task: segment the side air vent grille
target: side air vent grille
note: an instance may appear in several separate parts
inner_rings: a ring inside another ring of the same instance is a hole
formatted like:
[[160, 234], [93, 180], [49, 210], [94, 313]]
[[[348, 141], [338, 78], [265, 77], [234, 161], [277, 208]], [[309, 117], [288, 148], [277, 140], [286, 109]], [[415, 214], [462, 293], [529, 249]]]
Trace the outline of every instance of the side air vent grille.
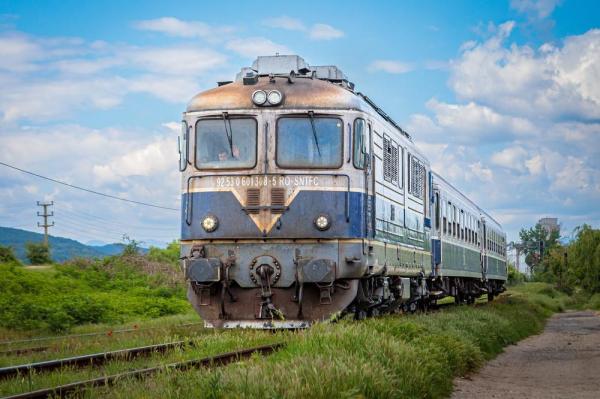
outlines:
[[285, 188], [271, 188], [271, 206], [273, 207], [271, 210], [272, 213], [282, 213], [284, 209], [285, 205]]
[[246, 209], [249, 214], [258, 214], [260, 211], [260, 189], [256, 188], [249, 188], [246, 192]]

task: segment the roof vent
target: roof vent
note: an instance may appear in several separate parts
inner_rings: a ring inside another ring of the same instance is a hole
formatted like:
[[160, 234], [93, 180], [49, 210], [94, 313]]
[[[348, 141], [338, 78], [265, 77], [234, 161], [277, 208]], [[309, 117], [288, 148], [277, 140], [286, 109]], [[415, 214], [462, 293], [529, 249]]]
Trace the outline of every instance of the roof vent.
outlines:
[[302, 57], [295, 55], [278, 55], [274, 56], [260, 56], [253, 62], [252, 69], [256, 71], [259, 75], [282, 74], [288, 75], [292, 71], [298, 74], [304, 74], [309, 72], [310, 68], [309, 66]]
[[243, 78], [243, 84], [246, 85], [253, 85], [257, 83], [258, 81], [258, 76], [256, 73], [252, 72], [247, 72]]

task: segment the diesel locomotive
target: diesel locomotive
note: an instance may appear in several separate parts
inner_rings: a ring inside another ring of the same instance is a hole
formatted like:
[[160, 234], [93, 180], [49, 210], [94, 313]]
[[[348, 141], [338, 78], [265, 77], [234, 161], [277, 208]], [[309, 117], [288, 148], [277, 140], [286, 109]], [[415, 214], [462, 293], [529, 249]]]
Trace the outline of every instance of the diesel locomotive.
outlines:
[[217, 87], [194, 96], [183, 115], [179, 148], [182, 179], [181, 256], [190, 302], [208, 327], [304, 328], [319, 320], [329, 320], [351, 314], [357, 319], [399, 311], [413, 311], [450, 295], [459, 303], [470, 303], [485, 293], [490, 301], [502, 291], [507, 276], [505, 235], [500, 225], [485, 211], [430, 168], [426, 155], [417, 148], [409, 135], [367, 96], [357, 91], [341, 70], [334, 66], [311, 66], [297, 55], [258, 56], [251, 67], [242, 68], [233, 81], [219, 82]]

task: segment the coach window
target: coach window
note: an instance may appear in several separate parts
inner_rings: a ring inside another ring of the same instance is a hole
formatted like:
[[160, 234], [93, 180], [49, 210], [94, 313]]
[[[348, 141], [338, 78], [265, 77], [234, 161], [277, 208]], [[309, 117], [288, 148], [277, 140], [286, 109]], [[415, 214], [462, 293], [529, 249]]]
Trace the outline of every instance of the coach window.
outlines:
[[200, 119], [196, 124], [195, 160], [197, 168], [202, 169], [246, 169], [253, 168], [256, 164], [257, 121], [252, 118], [243, 118], [227, 117], [226, 115], [222, 118]]
[[366, 124], [363, 118], [357, 118], [354, 122], [353, 150], [353, 163], [356, 168], [360, 169], [364, 169], [367, 161], [368, 156], [368, 152], [366, 132]]
[[183, 172], [186, 168], [188, 163], [188, 136], [189, 132], [188, 127], [186, 121], [182, 121], [180, 135], [178, 139], [179, 164], [179, 170]]
[[338, 168], [342, 166], [343, 130], [342, 119], [330, 117], [311, 117], [283, 117], [278, 119], [277, 126], [276, 162], [279, 167], [288, 168]]

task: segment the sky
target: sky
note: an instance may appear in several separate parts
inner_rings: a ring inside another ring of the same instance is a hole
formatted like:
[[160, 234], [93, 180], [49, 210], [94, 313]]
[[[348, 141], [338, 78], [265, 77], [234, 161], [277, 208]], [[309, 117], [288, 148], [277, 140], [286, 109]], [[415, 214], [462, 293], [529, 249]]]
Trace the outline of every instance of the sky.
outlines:
[[[438, 1], [366, 2], [353, 1], [303, 2], [301, 6], [282, 2], [118, 1], [0, 1], [0, 162], [115, 196], [177, 208], [181, 205], [176, 146], [181, 114], [192, 95], [215, 86], [218, 80], [231, 80], [242, 66], [250, 66], [257, 55], [299, 54], [311, 65], [338, 65], [354, 83], [411, 134], [436, 170], [490, 213], [506, 229], [509, 241], [517, 240], [520, 228], [534, 225], [540, 217], [558, 217], [566, 237], [581, 223], [600, 226], [600, 2], [580, 0]], [[135, 205], [93, 195], [41, 180], [0, 165], [0, 226], [39, 231], [36, 201], [54, 201], [54, 224], [49, 233], [88, 242], [120, 242], [124, 234], [147, 245], [161, 245], [179, 236], [179, 215], [176, 211]]]

